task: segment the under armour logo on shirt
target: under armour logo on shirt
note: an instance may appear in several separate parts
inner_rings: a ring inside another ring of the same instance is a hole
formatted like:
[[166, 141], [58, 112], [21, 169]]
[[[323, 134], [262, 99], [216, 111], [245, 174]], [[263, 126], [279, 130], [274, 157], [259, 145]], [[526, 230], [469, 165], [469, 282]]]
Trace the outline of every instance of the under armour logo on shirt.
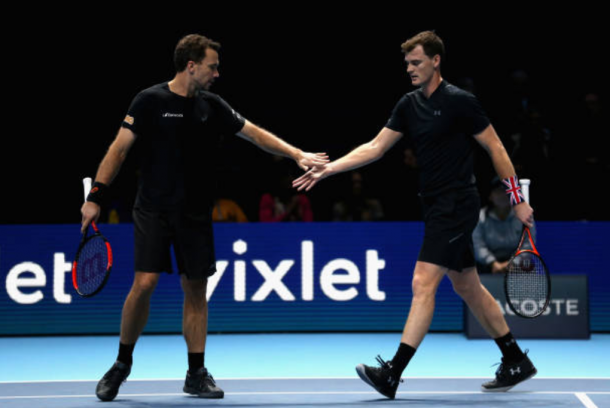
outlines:
[[517, 367], [514, 371], [511, 367], [510, 371], [511, 375], [516, 375], [517, 373], [521, 373], [520, 368], [521, 367]]
[[434, 110], [434, 113], [433, 111], [434, 116], [441, 116], [441, 110]]

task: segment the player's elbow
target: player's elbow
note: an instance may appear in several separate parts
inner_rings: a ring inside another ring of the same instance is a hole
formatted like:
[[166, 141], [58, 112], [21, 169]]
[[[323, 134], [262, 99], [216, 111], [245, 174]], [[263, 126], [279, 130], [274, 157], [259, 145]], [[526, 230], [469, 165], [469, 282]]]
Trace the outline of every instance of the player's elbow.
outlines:
[[489, 154], [493, 157], [494, 156], [506, 156], [507, 152], [503, 144], [500, 140], [496, 140], [489, 144], [487, 149]]
[[122, 162], [126, 159], [127, 155], [129, 149], [126, 147], [116, 142], [110, 146], [110, 147], [106, 155], [111, 157], [115, 160]]
[[370, 161], [375, 161], [379, 159], [384, 156], [385, 152], [383, 148], [380, 143], [375, 143], [375, 141], [374, 141], [367, 144], [367, 156], [372, 160]]
[[502, 143], [499, 138], [482, 138], [484, 139], [479, 139], [479, 143], [484, 150], [492, 157], [501, 154], [505, 153], [506, 151]]

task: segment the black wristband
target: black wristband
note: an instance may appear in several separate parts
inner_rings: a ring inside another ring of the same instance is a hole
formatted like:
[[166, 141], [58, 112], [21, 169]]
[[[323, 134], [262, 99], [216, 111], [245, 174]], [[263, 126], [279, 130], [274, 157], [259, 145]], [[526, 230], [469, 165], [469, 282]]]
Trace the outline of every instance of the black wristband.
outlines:
[[86, 201], [95, 203], [101, 206], [103, 204], [108, 186], [100, 182], [94, 182], [93, 186], [88, 195]]

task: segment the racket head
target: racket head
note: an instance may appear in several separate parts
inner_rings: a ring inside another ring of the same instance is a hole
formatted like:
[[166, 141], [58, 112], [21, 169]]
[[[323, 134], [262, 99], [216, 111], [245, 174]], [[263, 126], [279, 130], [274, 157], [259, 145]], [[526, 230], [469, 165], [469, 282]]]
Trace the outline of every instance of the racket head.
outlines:
[[517, 315], [524, 318], [535, 318], [543, 314], [549, 305], [551, 293], [551, 281], [547, 266], [542, 259], [537, 251], [533, 250], [520, 250], [510, 260], [507, 271], [504, 278], [504, 284], [507, 303], [512, 311]]
[[83, 297], [90, 297], [100, 292], [106, 283], [111, 272], [113, 260], [111, 247], [108, 241], [99, 231], [94, 222], [91, 225], [95, 233], [91, 235], [88, 234], [89, 227], [83, 236], [75, 257], [72, 268], [72, 275], [73, 285], [77, 293]]

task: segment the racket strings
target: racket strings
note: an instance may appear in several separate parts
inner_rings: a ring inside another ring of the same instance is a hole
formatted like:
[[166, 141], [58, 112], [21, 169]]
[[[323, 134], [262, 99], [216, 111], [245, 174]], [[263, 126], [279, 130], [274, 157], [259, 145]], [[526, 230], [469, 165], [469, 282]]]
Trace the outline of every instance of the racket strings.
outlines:
[[76, 277], [78, 288], [80, 293], [86, 295], [94, 293], [104, 281], [108, 264], [108, 254], [105, 240], [99, 236], [94, 236], [85, 243], [81, 250], [77, 265]]
[[523, 316], [530, 317], [535, 317], [541, 314], [544, 310], [548, 300], [549, 290], [548, 278], [544, 264], [539, 257], [534, 254], [525, 252], [518, 255], [513, 259], [509, 266], [506, 284], [507, 294], [513, 305]]

